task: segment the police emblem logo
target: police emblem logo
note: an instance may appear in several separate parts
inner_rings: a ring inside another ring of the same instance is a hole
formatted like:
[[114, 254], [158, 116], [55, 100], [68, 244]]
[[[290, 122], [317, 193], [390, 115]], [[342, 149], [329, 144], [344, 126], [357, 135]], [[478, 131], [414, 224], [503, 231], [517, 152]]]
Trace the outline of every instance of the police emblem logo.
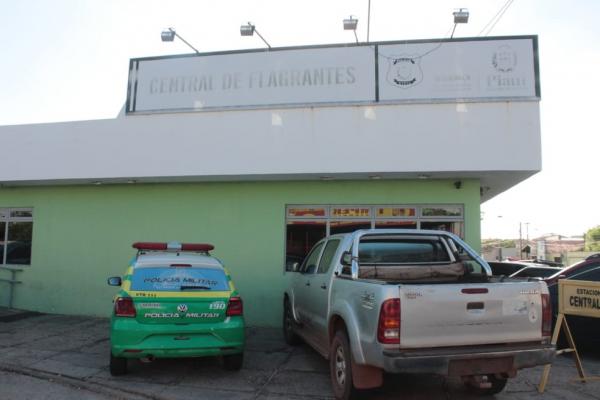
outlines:
[[506, 45], [500, 45], [494, 53], [492, 57], [492, 64], [495, 69], [499, 72], [509, 72], [513, 71], [517, 64], [517, 54], [510, 46]]
[[406, 55], [394, 57], [389, 58], [389, 65], [387, 77], [387, 81], [394, 86], [401, 88], [410, 88], [420, 83], [423, 78], [423, 73], [420, 64], [420, 58]]
[[179, 304], [177, 307], [178, 312], [187, 312], [188, 308], [189, 307], [185, 304]]

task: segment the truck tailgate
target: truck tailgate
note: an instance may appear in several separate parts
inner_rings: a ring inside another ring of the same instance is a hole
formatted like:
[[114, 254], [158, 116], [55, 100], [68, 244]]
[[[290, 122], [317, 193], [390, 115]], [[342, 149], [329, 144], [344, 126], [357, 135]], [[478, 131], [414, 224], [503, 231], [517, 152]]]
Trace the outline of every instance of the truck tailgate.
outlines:
[[502, 282], [504, 283], [464, 284], [435, 284], [413, 285], [403, 284], [399, 288], [401, 303], [401, 319], [400, 348], [419, 348], [538, 341], [542, 338], [541, 330], [542, 316], [541, 294], [544, 287], [540, 282]]

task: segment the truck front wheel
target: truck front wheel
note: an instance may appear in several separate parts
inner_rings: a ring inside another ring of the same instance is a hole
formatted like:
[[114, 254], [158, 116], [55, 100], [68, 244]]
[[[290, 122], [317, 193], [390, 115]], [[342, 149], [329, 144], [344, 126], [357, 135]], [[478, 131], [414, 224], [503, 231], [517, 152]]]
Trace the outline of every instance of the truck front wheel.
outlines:
[[286, 296], [284, 301], [283, 324], [283, 331], [285, 342], [289, 345], [298, 345], [301, 341], [299, 336], [295, 333], [294, 328], [294, 319], [291, 308], [290, 302]]
[[357, 391], [353, 384], [352, 371], [352, 357], [347, 334], [342, 330], [338, 330], [333, 339], [330, 348], [329, 360], [330, 362], [330, 372], [333, 390], [336, 399], [347, 400], [356, 398]]

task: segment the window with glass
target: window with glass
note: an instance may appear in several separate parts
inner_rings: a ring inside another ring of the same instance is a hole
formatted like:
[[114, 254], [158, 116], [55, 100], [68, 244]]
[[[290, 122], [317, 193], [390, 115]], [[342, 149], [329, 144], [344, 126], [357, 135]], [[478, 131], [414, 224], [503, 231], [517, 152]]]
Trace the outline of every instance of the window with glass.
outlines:
[[31, 251], [33, 224], [33, 210], [29, 208], [0, 208], [0, 261], [2, 265], [27, 265], [31, 264]]
[[311, 205], [290, 205], [286, 207], [286, 271], [294, 270], [294, 265], [301, 265], [311, 248], [321, 239], [329, 235], [352, 232], [361, 229], [419, 229], [442, 230], [451, 232], [462, 238], [464, 237], [464, 206], [459, 204], [387, 205]]
[[317, 272], [321, 274], [328, 272], [329, 269], [332, 263], [340, 241], [338, 240], [329, 240], [324, 250], [320, 260]]

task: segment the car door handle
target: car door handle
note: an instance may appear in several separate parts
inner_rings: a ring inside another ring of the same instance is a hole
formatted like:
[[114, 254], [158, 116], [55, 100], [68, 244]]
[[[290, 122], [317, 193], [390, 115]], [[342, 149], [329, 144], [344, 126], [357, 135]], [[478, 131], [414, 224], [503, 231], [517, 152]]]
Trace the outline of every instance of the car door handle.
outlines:
[[323, 284], [319, 287], [322, 289], [327, 289], [327, 286], [324, 284]]

